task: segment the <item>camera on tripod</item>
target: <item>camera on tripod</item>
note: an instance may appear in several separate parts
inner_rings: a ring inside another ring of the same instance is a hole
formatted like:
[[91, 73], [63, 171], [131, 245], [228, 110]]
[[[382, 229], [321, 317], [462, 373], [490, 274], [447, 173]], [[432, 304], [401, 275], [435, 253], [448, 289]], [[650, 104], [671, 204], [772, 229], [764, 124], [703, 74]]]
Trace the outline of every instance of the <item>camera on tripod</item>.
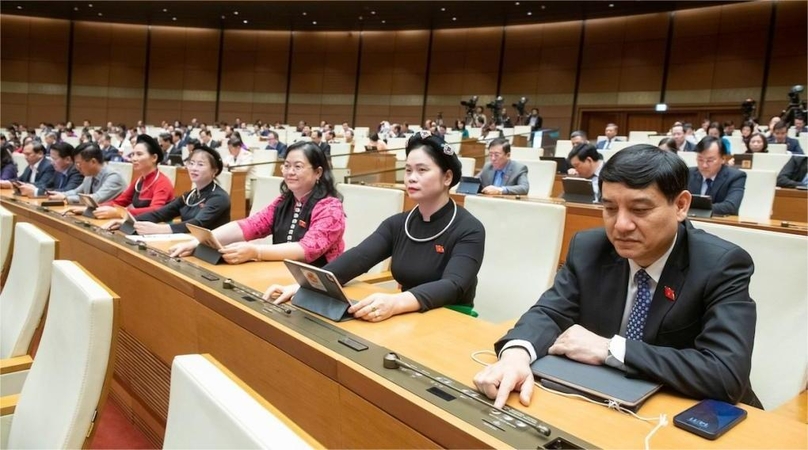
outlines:
[[501, 124], [501, 115], [504, 104], [504, 99], [499, 95], [495, 100], [488, 103], [486, 107], [491, 110], [492, 114], [492, 120], [497, 124]]
[[747, 98], [741, 105], [742, 112], [744, 121], [753, 121], [757, 122], [755, 114], [756, 110], [756, 101], [751, 99]]
[[520, 118], [524, 116], [525, 116], [526, 104], [528, 103], [528, 99], [525, 97], [521, 97], [517, 103], [512, 104], [512, 105], [517, 111]]
[[795, 85], [788, 92], [789, 103], [787, 107], [780, 115], [781, 120], [785, 121], [790, 126], [794, 124], [794, 120], [796, 116], [806, 117], [808, 114], [808, 103], [804, 100], [800, 101], [800, 93], [804, 92], [805, 88], [801, 85]]

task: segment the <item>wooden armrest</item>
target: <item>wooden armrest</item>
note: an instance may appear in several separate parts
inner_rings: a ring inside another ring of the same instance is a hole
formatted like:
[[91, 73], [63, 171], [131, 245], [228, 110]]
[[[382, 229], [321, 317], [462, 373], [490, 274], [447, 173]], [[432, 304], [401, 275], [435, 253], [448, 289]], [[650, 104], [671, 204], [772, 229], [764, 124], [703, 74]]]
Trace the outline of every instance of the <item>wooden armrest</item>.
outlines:
[[33, 361], [30, 355], [26, 355], [18, 357], [10, 358], [0, 360], [0, 374], [5, 374], [10, 373], [17, 372], [30, 369]]
[[372, 284], [385, 282], [393, 280], [392, 272], [386, 271], [376, 274], [363, 274], [356, 278], [356, 280], [366, 283]]
[[0, 397], [0, 416], [14, 414], [17, 403], [19, 398], [19, 394], [15, 394], [2, 397]]

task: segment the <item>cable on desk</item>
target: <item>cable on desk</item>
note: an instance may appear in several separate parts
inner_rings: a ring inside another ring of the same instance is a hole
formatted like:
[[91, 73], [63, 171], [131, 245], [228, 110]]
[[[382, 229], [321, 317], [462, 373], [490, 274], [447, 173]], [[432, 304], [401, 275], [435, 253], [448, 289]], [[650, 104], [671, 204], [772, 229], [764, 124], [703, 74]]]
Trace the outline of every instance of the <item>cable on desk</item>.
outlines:
[[[661, 414], [657, 417], [644, 417], [637, 414], [632, 411], [621, 406], [617, 401], [610, 399], [603, 402], [599, 402], [578, 394], [566, 393], [547, 388], [538, 382], [534, 382], [534, 385], [543, 390], [548, 392], [570, 398], [574, 398], [586, 401], [593, 404], [603, 406], [615, 411], [632, 416], [639, 420], [647, 422], [658, 422], [654, 428], [644, 438], [645, 450], [650, 450], [650, 440], [659, 429], [668, 425], [667, 414]], [[490, 350], [479, 350], [471, 353], [471, 359], [479, 364], [488, 367], [489, 363], [484, 362], [477, 357], [480, 355], [486, 354], [496, 357], [496, 353]]]

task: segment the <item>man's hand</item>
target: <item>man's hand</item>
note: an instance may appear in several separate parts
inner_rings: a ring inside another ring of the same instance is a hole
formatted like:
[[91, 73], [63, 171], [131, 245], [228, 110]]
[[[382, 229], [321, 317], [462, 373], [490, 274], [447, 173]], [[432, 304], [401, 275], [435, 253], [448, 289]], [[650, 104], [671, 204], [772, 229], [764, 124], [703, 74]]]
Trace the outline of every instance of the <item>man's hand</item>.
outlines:
[[577, 324], [570, 327], [558, 337], [552, 346], [548, 349], [548, 353], [554, 355], [564, 355], [573, 360], [584, 363], [594, 365], [603, 365], [608, 355], [609, 343], [609, 339], [600, 336]]
[[574, 168], [570, 168], [567, 170], [567, 174], [573, 176], [577, 176], [578, 174], [577, 170]]
[[499, 409], [504, 406], [511, 391], [520, 391], [519, 399], [523, 405], [528, 406], [532, 396], [534, 379], [530, 366], [530, 356], [524, 348], [518, 347], [512, 347], [502, 352], [500, 360], [477, 373], [473, 380], [478, 390], [491, 399], [495, 399], [494, 406]]
[[498, 195], [502, 194], [503, 190], [501, 187], [497, 187], [492, 185], [484, 187], [481, 192], [484, 194], [493, 195]]

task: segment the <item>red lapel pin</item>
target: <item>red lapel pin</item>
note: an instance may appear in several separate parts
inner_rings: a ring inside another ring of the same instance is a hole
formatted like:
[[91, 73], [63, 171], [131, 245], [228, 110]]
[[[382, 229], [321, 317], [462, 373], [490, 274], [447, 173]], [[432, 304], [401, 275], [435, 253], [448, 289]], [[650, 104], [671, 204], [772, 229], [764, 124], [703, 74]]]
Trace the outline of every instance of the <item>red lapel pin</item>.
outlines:
[[665, 285], [664, 290], [664, 294], [666, 298], [670, 301], [674, 301], [676, 300], [675, 295], [675, 293], [673, 289]]
[[445, 251], [444, 247], [442, 245], [436, 244], [435, 247], [436, 252], [440, 254], [443, 254]]
[[307, 228], [307, 224], [304, 220], [300, 220], [298, 223], [301, 228]]

